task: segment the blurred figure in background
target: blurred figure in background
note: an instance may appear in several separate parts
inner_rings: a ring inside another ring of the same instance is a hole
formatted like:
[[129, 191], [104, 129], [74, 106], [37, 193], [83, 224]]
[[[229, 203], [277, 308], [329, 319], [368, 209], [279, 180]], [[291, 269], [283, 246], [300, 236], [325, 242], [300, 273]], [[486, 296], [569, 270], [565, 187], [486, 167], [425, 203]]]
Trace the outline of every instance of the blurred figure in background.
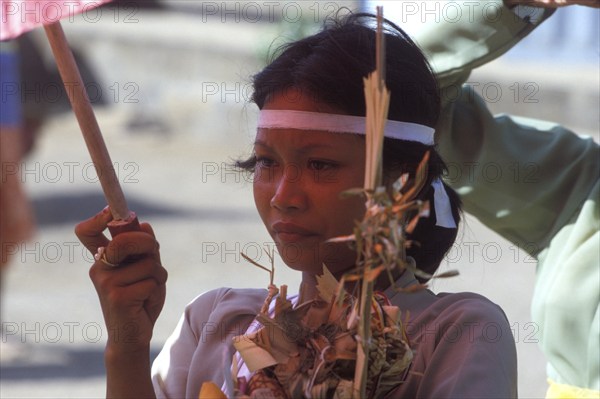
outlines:
[[19, 66], [19, 57], [16, 42], [0, 42], [0, 81], [1, 87], [0, 110], [0, 269], [0, 295], [3, 282], [3, 275], [12, 255], [17, 254], [21, 243], [31, 238], [34, 231], [34, 219], [31, 206], [22, 186], [21, 164], [25, 153], [26, 141], [24, 135], [22, 113], [22, 103], [20, 87]]
[[[599, 316], [600, 282], [600, 184], [600, 152], [598, 144], [590, 138], [582, 138], [566, 128], [549, 122], [505, 115], [492, 116], [485, 101], [465, 84], [473, 69], [493, 60], [510, 49], [553, 13], [553, 8], [575, 4], [600, 7], [599, 0], [568, 1], [564, 0], [490, 0], [482, 2], [458, 2], [465, 17], [458, 21], [443, 21], [417, 35], [416, 40], [429, 58], [441, 88], [444, 110], [436, 131], [440, 153], [448, 163], [462, 170], [450, 183], [462, 197], [465, 211], [475, 216], [487, 226], [512, 242], [517, 244], [538, 260], [532, 308], [533, 320], [540, 329], [539, 343], [548, 361], [547, 372], [549, 384], [547, 398], [600, 398], [600, 323]], [[519, 179], [510, 170], [529, 164], [536, 166], [535, 179], [527, 179], [523, 170]], [[498, 164], [504, 173], [497, 179], [485, 179], [485, 167]], [[477, 7], [473, 13], [468, 12], [473, 6]], [[490, 12], [481, 12], [482, 7]]]

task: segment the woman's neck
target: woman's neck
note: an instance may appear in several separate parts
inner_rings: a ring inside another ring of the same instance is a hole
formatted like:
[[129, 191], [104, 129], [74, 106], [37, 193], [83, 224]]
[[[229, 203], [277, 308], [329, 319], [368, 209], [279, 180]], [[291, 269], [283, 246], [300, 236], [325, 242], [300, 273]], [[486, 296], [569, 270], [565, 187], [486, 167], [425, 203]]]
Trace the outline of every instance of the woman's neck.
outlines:
[[302, 283], [300, 291], [302, 301], [310, 300], [314, 298], [318, 295], [316, 275], [308, 272], [302, 272]]

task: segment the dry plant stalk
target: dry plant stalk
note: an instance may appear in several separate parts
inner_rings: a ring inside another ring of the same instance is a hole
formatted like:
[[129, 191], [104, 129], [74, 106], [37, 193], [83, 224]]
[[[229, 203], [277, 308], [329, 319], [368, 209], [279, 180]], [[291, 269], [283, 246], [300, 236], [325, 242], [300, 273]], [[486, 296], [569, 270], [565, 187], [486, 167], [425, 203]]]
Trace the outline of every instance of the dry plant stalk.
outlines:
[[[366, 105], [366, 158], [364, 187], [367, 193], [367, 215], [374, 204], [370, 192], [381, 186], [382, 174], [382, 152], [385, 126], [389, 108], [390, 94], [385, 85], [385, 37], [383, 33], [383, 8], [378, 5], [377, 11], [376, 54], [376, 70], [364, 80], [364, 89]], [[357, 359], [355, 367], [352, 396], [357, 399], [366, 397], [369, 347], [371, 342], [371, 306], [373, 291], [374, 279], [369, 278], [374, 265], [371, 261], [373, 248], [367, 238], [366, 245], [362, 246], [364, 263], [363, 268], [362, 288], [360, 294], [360, 300]]]

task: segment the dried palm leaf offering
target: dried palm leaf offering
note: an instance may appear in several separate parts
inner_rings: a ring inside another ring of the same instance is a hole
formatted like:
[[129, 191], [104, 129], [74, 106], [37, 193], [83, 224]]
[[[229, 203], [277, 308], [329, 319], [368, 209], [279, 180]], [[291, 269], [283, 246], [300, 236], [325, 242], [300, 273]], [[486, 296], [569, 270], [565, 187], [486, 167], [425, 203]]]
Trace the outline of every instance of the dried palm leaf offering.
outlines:
[[[340, 291], [340, 284], [325, 268], [323, 275], [318, 278], [318, 297], [293, 306], [290, 300], [285, 297], [286, 286], [280, 287], [280, 295], [275, 298], [272, 314], [262, 313], [257, 316], [263, 327], [254, 333], [235, 338], [234, 345], [246, 363], [251, 372], [256, 372], [247, 385], [246, 391], [238, 394], [254, 397], [296, 398], [300, 397], [323, 398], [347, 398], [352, 396], [353, 384], [357, 358], [358, 324], [355, 319], [360, 301], [344, 291]], [[371, 315], [371, 342], [368, 354], [367, 397], [379, 397], [388, 392], [402, 382], [401, 377], [412, 359], [412, 353], [405, 339], [397, 307], [391, 305], [383, 294], [376, 292], [373, 296]]]

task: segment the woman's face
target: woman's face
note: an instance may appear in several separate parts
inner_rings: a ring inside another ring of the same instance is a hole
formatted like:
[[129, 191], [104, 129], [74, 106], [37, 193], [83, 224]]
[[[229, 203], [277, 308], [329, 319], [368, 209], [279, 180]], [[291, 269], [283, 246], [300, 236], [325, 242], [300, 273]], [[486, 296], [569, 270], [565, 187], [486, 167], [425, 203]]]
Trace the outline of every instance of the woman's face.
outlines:
[[[320, 275], [323, 263], [337, 276], [354, 265], [357, 255], [345, 244], [324, 243], [330, 238], [351, 234], [357, 220], [363, 219], [365, 207], [363, 197], [340, 198], [340, 193], [347, 189], [363, 187], [365, 156], [364, 139], [355, 135], [288, 129], [258, 129], [254, 149], [257, 160], [253, 189], [256, 206], [264, 224], [275, 242], [282, 258], [290, 268]], [[317, 112], [333, 112], [320, 104], [316, 104], [293, 90], [273, 97], [263, 108], [273, 110], [297, 110]]]

